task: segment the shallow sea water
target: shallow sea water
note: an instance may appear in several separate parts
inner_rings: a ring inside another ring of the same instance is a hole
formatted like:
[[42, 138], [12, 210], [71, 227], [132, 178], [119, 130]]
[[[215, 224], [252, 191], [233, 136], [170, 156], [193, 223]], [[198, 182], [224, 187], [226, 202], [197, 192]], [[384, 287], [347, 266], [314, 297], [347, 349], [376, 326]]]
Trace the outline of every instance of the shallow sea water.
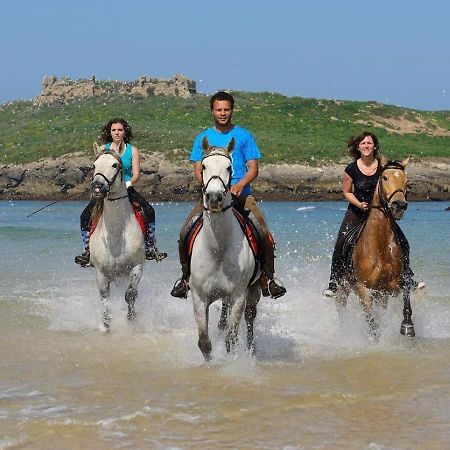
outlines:
[[156, 203], [158, 247], [170, 254], [161, 264], [147, 263], [136, 303], [138, 318], [131, 326], [126, 320], [126, 308], [120, 283], [113, 290], [112, 332], [105, 336], [98, 330], [101, 312], [93, 269], [82, 269], [73, 264], [73, 257], [82, 249], [77, 226], [83, 202], [59, 203], [27, 219], [26, 215], [44, 205], [40, 202], [0, 202], [0, 242], [4, 262], [0, 277], [0, 448], [61, 449], [210, 449], [219, 448], [242, 449], [449, 449], [450, 435], [450, 290], [449, 267], [450, 203], [411, 203], [401, 225], [411, 244], [411, 265], [418, 279], [427, 281], [426, 293], [413, 297], [413, 317], [417, 336], [411, 340], [400, 335], [402, 300], [392, 298], [386, 311], [379, 312], [382, 334], [379, 343], [369, 340], [358, 302], [352, 297], [341, 324], [332, 301], [321, 296], [327, 281], [334, 239], [345, 209], [345, 203], [260, 203], [277, 240], [277, 274], [289, 291], [279, 300], [262, 299], [255, 324], [256, 353], [253, 358], [240, 346], [235, 355], [228, 356], [217, 328], [218, 305], [212, 306], [210, 332], [213, 345], [213, 361], [206, 364], [197, 346], [197, 337], [191, 302], [170, 297], [169, 292], [179, 273], [176, 249], [177, 233], [191, 204]]

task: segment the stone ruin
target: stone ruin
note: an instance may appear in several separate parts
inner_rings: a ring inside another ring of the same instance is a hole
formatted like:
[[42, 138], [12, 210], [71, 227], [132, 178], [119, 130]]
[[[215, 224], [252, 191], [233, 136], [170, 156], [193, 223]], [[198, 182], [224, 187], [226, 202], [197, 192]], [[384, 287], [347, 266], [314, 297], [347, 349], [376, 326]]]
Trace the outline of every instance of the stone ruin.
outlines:
[[97, 80], [94, 75], [89, 79], [79, 79], [75, 80], [65, 77], [59, 79], [53, 75], [44, 77], [42, 81], [43, 88], [41, 93], [33, 100], [36, 105], [49, 104], [55, 102], [67, 102], [82, 98], [87, 98], [95, 96], [112, 95], [125, 95], [145, 97], [152, 95], [156, 95], [175, 96], [184, 98], [188, 98], [196, 93], [196, 82], [180, 74], [176, 74], [171, 79], [167, 80], [143, 76], [132, 82], [114, 81], [107, 81]]

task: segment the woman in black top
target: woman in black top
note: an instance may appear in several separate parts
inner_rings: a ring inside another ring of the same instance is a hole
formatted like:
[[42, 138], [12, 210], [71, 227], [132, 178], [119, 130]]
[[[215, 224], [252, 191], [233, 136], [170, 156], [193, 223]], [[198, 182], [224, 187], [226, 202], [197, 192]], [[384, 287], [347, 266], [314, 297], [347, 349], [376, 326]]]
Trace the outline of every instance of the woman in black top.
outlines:
[[[334, 297], [341, 282], [346, 269], [346, 259], [344, 253], [344, 245], [348, 232], [353, 228], [367, 219], [370, 204], [382, 169], [378, 158], [379, 146], [377, 137], [372, 133], [366, 131], [348, 141], [349, 152], [354, 159], [345, 169], [342, 183], [344, 196], [349, 204], [338, 234], [332, 258], [330, 279], [328, 289], [323, 293], [329, 297]], [[424, 282], [418, 283], [411, 279], [413, 274], [409, 266], [409, 243], [397, 225], [400, 243], [405, 257], [404, 281], [411, 283], [414, 288], [421, 288], [425, 286]]]

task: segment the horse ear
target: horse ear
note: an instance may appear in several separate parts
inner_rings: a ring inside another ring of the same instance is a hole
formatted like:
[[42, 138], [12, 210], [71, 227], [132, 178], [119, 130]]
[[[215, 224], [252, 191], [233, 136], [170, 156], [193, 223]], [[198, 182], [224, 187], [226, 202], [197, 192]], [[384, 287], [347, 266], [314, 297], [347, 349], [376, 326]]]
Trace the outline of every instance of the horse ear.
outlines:
[[206, 154], [208, 152], [209, 146], [208, 140], [206, 136], [205, 135], [202, 139], [202, 148]]
[[99, 156], [101, 152], [101, 146], [100, 148], [96, 142], [93, 143], [94, 152], [96, 156]]
[[231, 154], [234, 149], [235, 145], [235, 141], [234, 136], [230, 141], [227, 147], [227, 152]]
[[380, 155], [379, 159], [381, 167], [385, 167], [388, 163], [389, 162], [385, 156], [381, 154]]
[[400, 163], [404, 166], [402, 167], [406, 167], [409, 164], [410, 160], [412, 157], [412, 155], [410, 155]]

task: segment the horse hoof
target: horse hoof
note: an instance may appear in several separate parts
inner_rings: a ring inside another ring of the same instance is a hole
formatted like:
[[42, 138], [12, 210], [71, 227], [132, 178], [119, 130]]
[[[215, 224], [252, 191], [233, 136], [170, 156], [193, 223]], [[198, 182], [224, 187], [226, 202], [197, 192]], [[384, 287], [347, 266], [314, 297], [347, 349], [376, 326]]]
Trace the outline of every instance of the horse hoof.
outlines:
[[415, 332], [413, 323], [408, 323], [402, 322], [400, 332], [401, 334], [409, 337], [413, 337], [415, 336]]
[[99, 329], [102, 333], [106, 334], [110, 332], [110, 326], [109, 324], [105, 324], [103, 323], [99, 325]]

